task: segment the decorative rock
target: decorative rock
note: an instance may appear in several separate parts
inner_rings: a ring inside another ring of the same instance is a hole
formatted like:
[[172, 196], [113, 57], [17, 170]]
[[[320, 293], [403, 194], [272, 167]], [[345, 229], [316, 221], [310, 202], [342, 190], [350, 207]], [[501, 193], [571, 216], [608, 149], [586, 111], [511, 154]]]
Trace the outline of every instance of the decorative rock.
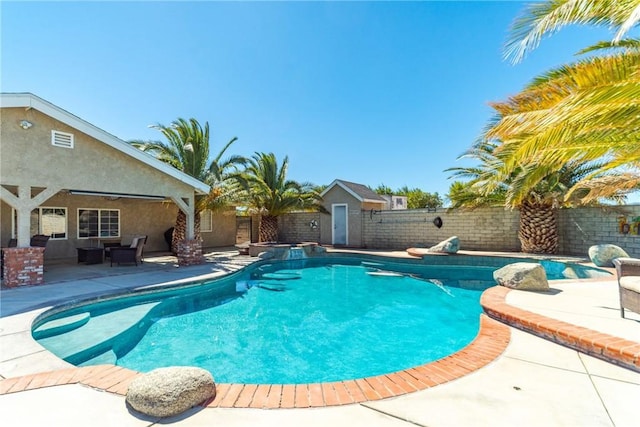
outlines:
[[596, 266], [601, 267], [614, 267], [612, 260], [618, 258], [630, 257], [624, 250], [619, 247], [615, 245], [609, 244], [601, 244], [599, 245], [595, 245], [590, 247], [588, 251], [589, 258]]
[[146, 415], [158, 417], [167, 417], [179, 414], [215, 396], [215, 385], [212, 375], [206, 370], [194, 367], [168, 367], [154, 370], [137, 378], [130, 384], [126, 396], [126, 401], [133, 409]]
[[493, 272], [493, 276], [498, 284], [512, 289], [538, 291], [544, 291], [549, 289], [548, 282], [544, 268], [538, 263], [516, 262], [505, 266]]
[[427, 252], [451, 253], [451, 254], [456, 253], [459, 249], [459, 239], [457, 236], [453, 236], [429, 248]]

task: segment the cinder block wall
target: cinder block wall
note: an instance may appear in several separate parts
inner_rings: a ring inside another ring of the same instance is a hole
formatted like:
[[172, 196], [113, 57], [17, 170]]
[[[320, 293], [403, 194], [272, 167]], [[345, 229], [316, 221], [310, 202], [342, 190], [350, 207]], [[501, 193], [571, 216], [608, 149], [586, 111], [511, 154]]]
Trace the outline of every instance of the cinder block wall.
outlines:
[[279, 217], [279, 241], [288, 243], [311, 242], [321, 242], [320, 234], [323, 221], [329, 221], [330, 225], [331, 216], [317, 212], [303, 212], [285, 215]]
[[[363, 247], [374, 249], [405, 249], [409, 247], [428, 247], [452, 236], [459, 236], [462, 250], [520, 251], [520, 243], [517, 236], [519, 222], [519, 211], [499, 208], [486, 208], [472, 211], [438, 209], [434, 212], [425, 209], [398, 211], [362, 211], [361, 222]], [[557, 212], [560, 237], [560, 254], [586, 256], [591, 245], [610, 243], [620, 246], [631, 256], [640, 258], [640, 235], [626, 234], [619, 233], [618, 219], [622, 214], [629, 222], [636, 217], [640, 217], [640, 205], [630, 205], [611, 207], [594, 207], [570, 209], [563, 209]], [[311, 230], [309, 224], [312, 219], [317, 219], [320, 225], [331, 222], [330, 216], [317, 213], [297, 213], [283, 216], [280, 221], [280, 239], [287, 242], [316, 241], [326, 244], [320, 240], [320, 233], [316, 230]], [[437, 228], [432, 222], [438, 215], [442, 219], [443, 227]]]
[[[362, 216], [365, 246], [369, 248], [394, 249], [412, 247], [427, 247], [435, 244], [454, 235], [459, 237], [462, 248], [473, 250], [492, 250], [513, 251], [519, 249], [519, 243], [517, 239], [518, 213], [505, 210], [501, 208], [490, 208], [471, 212], [461, 211], [448, 211], [444, 209], [439, 209], [434, 212], [424, 209], [413, 210], [379, 211], [364, 211]], [[436, 217], [440, 217], [442, 221], [442, 228], [436, 227], [433, 222]]]
[[593, 245], [607, 243], [616, 245], [622, 248], [631, 256], [640, 258], [640, 235], [619, 233], [619, 217], [625, 217], [628, 223], [634, 218], [640, 217], [640, 205], [629, 205], [627, 206], [616, 206], [599, 208], [593, 207], [584, 208], [566, 209], [559, 211], [560, 248], [562, 253], [586, 255], [589, 247]]

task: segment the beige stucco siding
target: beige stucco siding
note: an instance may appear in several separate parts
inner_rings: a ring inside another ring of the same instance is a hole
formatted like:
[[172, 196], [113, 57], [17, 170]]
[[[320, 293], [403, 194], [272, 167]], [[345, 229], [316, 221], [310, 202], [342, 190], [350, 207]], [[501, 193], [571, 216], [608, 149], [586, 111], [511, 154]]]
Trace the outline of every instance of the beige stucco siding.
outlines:
[[[179, 194], [186, 197], [193, 195], [193, 188], [185, 183], [172, 179], [162, 172], [131, 157], [81, 132], [34, 109], [26, 110], [22, 108], [4, 108], [2, 112], [0, 134], [1, 147], [0, 166], [0, 182], [4, 185], [23, 185], [46, 188], [52, 185], [65, 189], [130, 193], [164, 196], [172, 194]], [[52, 146], [51, 141], [51, 130], [74, 134], [74, 149]], [[20, 128], [18, 124], [24, 118], [33, 123], [33, 127], [27, 130]]]
[[236, 221], [235, 208], [225, 212], [214, 213], [212, 217], [212, 230], [209, 232], [201, 232], [202, 244], [203, 248], [212, 248], [224, 246], [233, 246], [236, 242]]
[[[362, 230], [361, 207], [361, 202], [342, 188], [338, 186], [333, 186], [328, 192], [324, 194], [322, 203], [325, 209], [332, 214], [332, 205], [339, 204], [347, 204], [348, 238], [348, 246], [355, 247], [360, 247], [362, 244]], [[332, 222], [330, 222], [329, 227], [322, 227], [321, 232], [321, 241], [332, 243]]]
[[[0, 109], [0, 184], [13, 193], [19, 188], [30, 190], [32, 198], [43, 189], [53, 189], [57, 192], [41, 203], [40, 207], [67, 208], [67, 238], [58, 240], [51, 239], [48, 243], [44, 259], [76, 257], [76, 248], [100, 245], [100, 240], [78, 239], [78, 209], [117, 209], [120, 214], [120, 236], [115, 239], [125, 244], [131, 241], [132, 237], [140, 234], [148, 236], [145, 251], [166, 251], [168, 247], [164, 239], [164, 232], [175, 224], [178, 207], [168, 199], [193, 200], [195, 188], [187, 182], [140, 160], [137, 156], [149, 156], [136, 150], [135, 156], [127, 154], [128, 147], [122, 151], [34, 108], [28, 109], [20, 107]], [[202, 232], [203, 247], [214, 247], [235, 244], [235, 215], [214, 215], [212, 232]], [[0, 244], [5, 247], [12, 236], [12, 211], [9, 200], [3, 200], [0, 204]], [[166, 202], [135, 198], [112, 198], [70, 194], [68, 190], [74, 190], [158, 196], [167, 198]], [[74, 148], [65, 148], [51, 145], [52, 130], [74, 135]], [[20, 120], [27, 120], [34, 125], [26, 131], [19, 126]]]
[[12, 237], [11, 226], [12, 223], [11, 216], [12, 211], [10, 206], [5, 203], [0, 201], [0, 247], [6, 247], [9, 241]]
[[[76, 247], [102, 246], [102, 242], [119, 241], [123, 244], [129, 244], [135, 235], [148, 235], [145, 252], [157, 252], [170, 250], [164, 238], [165, 231], [174, 226], [178, 210], [174, 203], [129, 199], [109, 200], [103, 197], [87, 196], [77, 196], [61, 193], [47, 200], [41, 207], [67, 208], [67, 239], [49, 239], [45, 253], [45, 259], [54, 259], [75, 257], [77, 253]], [[120, 236], [116, 238], [102, 239], [78, 239], [78, 209], [109, 209], [118, 210], [120, 215]], [[213, 226], [211, 232], [202, 232], [203, 248], [235, 245], [235, 216], [221, 213], [213, 215]], [[11, 237], [11, 206], [1, 201], [0, 206], [1, 242], [5, 247]]]

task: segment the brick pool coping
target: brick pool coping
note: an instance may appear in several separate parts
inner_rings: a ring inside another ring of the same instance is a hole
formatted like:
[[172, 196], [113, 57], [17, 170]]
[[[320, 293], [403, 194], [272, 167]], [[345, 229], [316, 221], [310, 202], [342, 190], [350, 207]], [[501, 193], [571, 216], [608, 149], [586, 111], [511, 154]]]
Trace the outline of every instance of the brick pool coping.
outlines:
[[[459, 378], [479, 369], [496, 359], [506, 348], [510, 339], [510, 331], [508, 326], [485, 315], [481, 315], [479, 332], [473, 341], [460, 351], [431, 363], [393, 373], [360, 379], [326, 383], [304, 384], [216, 384], [216, 396], [205, 405], [209, 407], [274, 409], [279, 408], [305, 408], [344, 405], [384, 399], [426, 389]], [[0, 395], [60, 385], [79, 384], [121, 395], [126, 395], [130, 383], [142, 374], [138, 372], [114, 365], [100, 365], [65, 369], [0, 380]]]
[[[640, 343], [627, 340], [574, 325], [514, 307], [506, 303], [506, 297], [510, 290], [499, 285], [485, 291], [481, 298], [481, 304], [486, 314], [481, 315], [479, 333], [471, 343], [458, 352], [428, 364], [389, 374], [348, 381], [308, 384], [216, 384], [216, 396], [204, 405], [208, 407], [235, 408], [260, 408], [264, 409], [325, 407], [372, 401], [399, 396], [439, 385], [467, 375], [491, 363], [505, 350], [510, 340], [510, 326], [532, 333], [541, 337], [629, 369], [640, 372]], [[0, 395], [59, 385], [78, 384], [125, 396], [130, 383], [142, 373], [112, 365], [101, 365], [77, 368], [72, 368], [0, 380]]]
[[566, 322], [548, 317], [509, 305], [506, 301], [507, 294], [512, 290], [501, 286], [495, 286], [483, 292], [480, 302], [485, 313], [489, 316], [513, 327], [530, 333], [578, 351], [640, 373], [640, 343], [593, 330]]

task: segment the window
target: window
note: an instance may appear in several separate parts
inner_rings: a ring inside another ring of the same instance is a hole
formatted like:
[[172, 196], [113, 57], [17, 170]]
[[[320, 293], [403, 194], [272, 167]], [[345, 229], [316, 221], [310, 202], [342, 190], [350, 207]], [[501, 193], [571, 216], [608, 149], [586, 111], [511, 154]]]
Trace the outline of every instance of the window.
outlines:
[[74, 135], [69, 133], [52, 130], [52, 137], [51, 141], [54, 146], [66, 148], [74, 148]]
[[31, 220], [30, 229], [32, 235], [39, 234], [50, 236], [50, 239], [55, 240], [60, 240], [67, 239], [67, 208], [51, 207], [41, 207], [31, 211]]
[[207, 209], [204, 209], [200, 214], [201, 221], [200, 224], [200, 231], [203, 232], [211, 232], [212, 230], [212, 211]]
[[78, 239], [89, 238], [112, 238], [120, 236], [119, 221], [119, 210], [93, 209], [78, 209]]

